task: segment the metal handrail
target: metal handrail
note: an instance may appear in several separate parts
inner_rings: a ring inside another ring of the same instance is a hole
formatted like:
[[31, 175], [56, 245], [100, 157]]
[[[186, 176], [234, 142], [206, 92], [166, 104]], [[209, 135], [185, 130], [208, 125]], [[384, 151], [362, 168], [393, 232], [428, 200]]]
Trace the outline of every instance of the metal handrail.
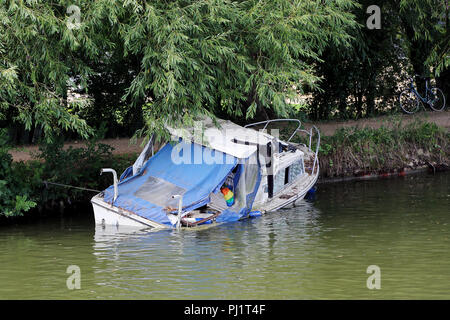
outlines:
[[313, 125], [310, 129], [310, 140], [309, 147], [312, 151], [311, 146], [313, 131], [314, 128], [317, 133], [318, 137], [318, 139], [316, 144], [315, 157], [312, 172], [312, 174], [314, 174], [316, 163], [318, 163], [318, 153], [320, 145], [320, 133], [319, 129], [315, 126]]
[[[317, 164], [318, 166], [318, 153], [320, 145], [320, 133], [319, 129], [315, 126], [313, 125], [309, 130], [301, 129], [296, 130], [296, 134], [298, 132], [303, 132], [309, 135], [309, 142], [308, 149], [314, 152], [315, 155], [313, 165], [312, 172], [310, 173], [314, 174], [316, 166]], [[312, 144], [313, 130], [315, 130], [318, 137], [317, 140], [315, 151], [312, 150]]]
[[289, 121], [298, 122], [298, 126], [291, 135], [287, 142], [291, 142], [290, 141], [295, 134], [296, 134], [297, 130], [299, 130], [301, 126], [301, 121], [297, 119], [270, 119], [272, 120], [267, 120], [249, 124], [245, 125], [244, 128], [249, 128], [247, 127], [258, 125], [266, 123], [263, 129], [264, 131], [269, 124], [269, 123], [274, 122]]
[[105, 172], [109, 172], [113, 174], [113, 178], [114, 192], [113, 202], [115, 202], [118, 196], [118, 183], [117, 174], [115, 170], [110, 168], [102, 168], [100, 172], [100, 176], [101, 175]]
[[318, 153], [320, 145], [320, 133], [319, 129], [315, 126], [314, 125], [309, 129], [311, 130], [300, 129], [301, 125], [301, 121], [297, 119], [274, 119], [270, 120], [262, 121], [245, 125], [244, 128], [246, 128], [252, 126], [263, 124], [265, 124], [263, 130], [265, 130], [269, 124], [269, 123], [273, 122], [290, 121], [298, 122], [298, 126], [291, 135], [287, 141], [288, 143], [292, 139], [295, 134], [299, 132], [303, 132], [309, 135], [309, 144], [308, 148], [312, 151], [312, 144], [313, 130], [317, 132], [316, 133], [318, 137], [315, 150], [314, 152], [315, 156], [313, 164], [312, 173], [313, 175], [315, 170], [316, 164], [318, 165]]
[[[309, 130], [302, 129], [298, 129], [296, 132], [296, 133], [298, 132], [302, 132], [306, 133], [309, 137], [309, 144], [308, 146], [311, 150], [312, 137], [311, 130], [307, 131]], [[303, 144], [305, 147], [307, 146]]]
[[[314, 174], [316, 166], [317, 164], [318, 166], [318, 153], [320, 145], [320, 133], [319, 129], [315, 126], [313, 125], [309, 130], [301, 129], [297, 129], [295, 133], [299, 132], [303, 132], [309, 135], [309, 142], [308, 149], [314, 152], [315, 156], [314, 159], [312, 171], [312, 174]], [[315, 150], [315, 151], [312, 150], [312, 144], [313, 130], [316, 131], [317, 136], [318, 136], [316, 145]]]

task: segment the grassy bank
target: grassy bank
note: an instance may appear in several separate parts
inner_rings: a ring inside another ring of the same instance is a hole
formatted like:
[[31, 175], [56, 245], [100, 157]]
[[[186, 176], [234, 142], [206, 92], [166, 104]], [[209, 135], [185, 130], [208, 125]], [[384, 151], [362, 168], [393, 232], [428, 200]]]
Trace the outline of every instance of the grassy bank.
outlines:
[[363, 128], [353, 127], [339, 128], [332, 136], [323, 136], [319, 152], [321, 174], [322, 178], [352, 177], [371, 174], [401, 173], [408, 169], [412, 170], [426, 166], [439, 170], [448, 169], [450, 162], [450, 132], [434, 123], [422, 121], [416, 121], [403, 125], [399, 120], [384, 123], [380, 128]]

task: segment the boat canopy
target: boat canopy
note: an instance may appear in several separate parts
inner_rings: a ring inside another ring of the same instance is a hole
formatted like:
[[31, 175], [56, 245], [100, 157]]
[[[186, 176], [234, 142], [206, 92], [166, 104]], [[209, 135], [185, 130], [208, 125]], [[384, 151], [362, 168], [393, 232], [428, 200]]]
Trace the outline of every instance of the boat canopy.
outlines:
[[104, 191], [104, 200], [118, 207], [135, 213], [143, 217], [162, 224], [172, 225], [165, 212], [177, 211], [178, 206], [178, 199], [173, 199], [171, 195], [182, 195], [182, 202], [183, 212], [193, 210], [207, 204], [210, 200], [210, 193], [218, 193], [227, 176], [236, 166], [238, 162], [237, 158], [228, 154], [191, 142], [180, 141], [176, 143], [168, 143], [144, 164], [137, 173], [125, 179], [118, 184], [118, 196], [113, 204], [114, 192], [113, 185]]

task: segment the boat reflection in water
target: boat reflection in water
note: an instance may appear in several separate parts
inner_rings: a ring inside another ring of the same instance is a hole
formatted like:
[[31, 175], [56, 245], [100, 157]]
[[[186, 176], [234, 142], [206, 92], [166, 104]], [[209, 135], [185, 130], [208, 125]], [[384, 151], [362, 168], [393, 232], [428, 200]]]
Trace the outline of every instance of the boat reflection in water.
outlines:
[[[280, 270], [288, 267], [292, 276], [301, 271], [296, 264], [301, 263], [301, 256], [308, 257], [309, 250], [302, 253], [297, 251], [298, 246], [315, 247], [315, 243], [321, 241], [315, 236], [319, 231], [317, 220], [319, 212], [311, 203], [301, 202], [300, 206], [290, 209], [283, 209], [270, 215], [266, 215], [237, 223], [225, 223], [214, 227], [206, 225], [195, 228], [167, 229], [156, 232], [151, 229], [139, 229], [122, 226], [107, 226], [96, 225], [93, 248], [96, 259], [95, 268], [95, 282], [116, 292], [119, 288], [123, 298], [176, 299], [197, 298], [202, 299], [254, 296], [267, 296], [266, 287], [278, 279], [286, 270]], [[287, 260], [279, 271], [272, 270], [278, 263], [279, 259]], [[297, 258], [290, 259], [293, 249]]]

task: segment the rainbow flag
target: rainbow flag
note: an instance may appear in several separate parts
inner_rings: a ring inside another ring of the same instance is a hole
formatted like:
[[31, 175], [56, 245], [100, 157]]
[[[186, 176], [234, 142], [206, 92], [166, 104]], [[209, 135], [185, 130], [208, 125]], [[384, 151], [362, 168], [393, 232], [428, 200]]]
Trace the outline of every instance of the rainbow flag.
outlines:
[[231, 207], [234, 203], [234, 195], [232, 191], [227, 187], [223, 187], [222, 186], [221, 191], [223, 194], [228, 207]]

